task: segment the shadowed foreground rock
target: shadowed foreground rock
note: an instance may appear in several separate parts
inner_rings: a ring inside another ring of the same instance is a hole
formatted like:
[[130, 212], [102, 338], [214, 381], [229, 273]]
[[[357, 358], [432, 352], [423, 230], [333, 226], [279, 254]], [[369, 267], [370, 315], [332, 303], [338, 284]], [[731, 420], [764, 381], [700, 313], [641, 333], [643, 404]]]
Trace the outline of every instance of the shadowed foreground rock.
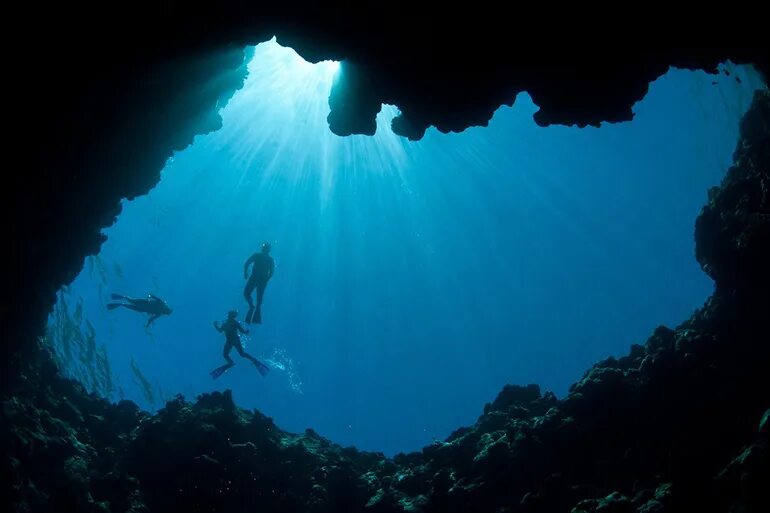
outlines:
[[769, 462], [770, 398], [767, 375], [770, 364], [770, 272], [770, 93], [759, 92], [743, 123], [734, 162], [720, 187], [713, 189], [696, 223], [697, 259], [716, 282], [715, 294], [689, 319], [675, 329], [660, 326], [643, 345], [634, 345], [627, 356], [600, 361], [560, 400], [535, 386], [506, 386], [473, 426], [456, 430], [447, 440], [392, 459], [338, 446], [309, 430], [301, 435], [286, 433], [265, 416], [236, 408], [229, 392], [203, 395], [191, 404], [178, 397], [154, 416], [125, 401], [115, 405], [86, 394], [79, 384], [60, 378], [48, 354], [40, 348], [13, 393], [3, 396], [0, 421], [2, 511], [161, 512], [169, 511], [356, 512], [495, 512], [649, 513], [703, 511], [770, 512], [770, 466]]

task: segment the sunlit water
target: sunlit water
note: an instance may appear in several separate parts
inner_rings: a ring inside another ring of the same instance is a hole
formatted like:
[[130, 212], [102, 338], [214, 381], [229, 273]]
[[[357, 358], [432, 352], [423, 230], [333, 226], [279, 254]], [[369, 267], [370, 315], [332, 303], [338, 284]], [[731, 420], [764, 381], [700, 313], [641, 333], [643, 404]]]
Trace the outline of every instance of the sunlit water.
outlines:
[[[672, 71], [653, 85], [646, 99], [635, 107], [635, 121], [596, 128], [537, 127], [531, 119], [537, 107], [522, 93], [512, 108], [500, 108], [489, 126], [446, 135], [430, 129], [422, 141], [412, 143], [391, 133], [389, 123], [398, 110], [386, 105], [379, 115], [377, 135], [339, 138], [326, 128], [328, 90], [339, 66], [328, 62], [312, 65], [273, 42], [257, 47], [246, 84], [221, 111], [224, 126], [173, 157], [162, 172], [162, 180], [149, 195], [127, 203], [99, 256], [90, 260], [66, 296], [72, 306], [80, 299], [84, 318], [93, 325], [97, 345], [103, 345], [122, 394], [151, 410], [178, 392], [188, 396], [230, 388], [240, 406], [262, 410], [286, 430], [300, 431], [309, 426], [338, 443], [390, 453], [416, 449], [473, 421], [505, 383], [537, 383], [561, 396], [590, 364], [609, 355], [623, 355], [632, 343], [642, 343], [658, 324], [674, 325], [688, 317], [711, 292], [712, 284], [694, 261], [693, 224], [710, 186], [717, 185], [731, 161], [739, 121], [759, 82], [749, 69], [731, 67], [731, 76]], [[233, 352], [237, 365], [215, 382], [208, 372], [222, 364], [223, 336], [211, 326], [233, 307], [245, 314], [243, 263], [266, 239], [272, 242], [277, 270], [266, 291], [262, 325], [253, 325], [244, 345], [273, 368], [266, 378]], [[165, 298], [175, 311], [145, 330], [141, 314], [104, 308], [111, 292], [141, 295], [151, 292]]]

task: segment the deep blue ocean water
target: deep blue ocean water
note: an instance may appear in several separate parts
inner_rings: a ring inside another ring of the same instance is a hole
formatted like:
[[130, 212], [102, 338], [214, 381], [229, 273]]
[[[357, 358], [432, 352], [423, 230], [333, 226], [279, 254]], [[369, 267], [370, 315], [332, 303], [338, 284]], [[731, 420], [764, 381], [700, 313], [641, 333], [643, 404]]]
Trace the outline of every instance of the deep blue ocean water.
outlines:
[[[63, 296], [71, 305], [81, 302], [83, 315], [93, 327], [96, 343], [104, 347], [118, 385], [111, 398], [128, 397], [151, 411], [178, 392], [191, 399], [206, 391], [232, 389], [237, 404], [269, 414], [284, 429], [297, 432], [309, 427], [338, 443], [389, 454], [417, 449], [473, 421], [506, 383], [537, 383], [561, 397], [592, 363], [608, 356], [625, 354], [632, 343], [643, 343], [658, 324], [677, 325], [703, 303], [713, 286], [694, 259], [693, 225], [710, 186], [718, 184], [731, 161], [741, 119], [759, 82], [751, 69], [726, 65], [731, 75], [673, 70], [650, 86], [648, 97], [634, 107], [634, 121], [595, 128], [537, 127], [531, 118], [537, 107], [522, 93], [512, 108], [500, 107], [488, 128], [473, 128], [459, 134], [442, 134], [431, 128], [419, 143], [395, 136], [388, 127], [397, 110], [384, 105], [375, 136], [337, 137], [326, 126], [328, 92], [337, 67], [333, 63], [307, 64], [291, 50], [270, 42], [257, 47], [246, 84], [221, 111], [223, 127], [170, 158], [159, 184], [146, 196], [126, 202], [98, 257], [89, 258], [82, 273]], [[215, 381], [208, 372], [222, 364], [224, 337], [211, 326], [233, 308], [245, 315], [243, 263], [266, 240], [271, 241], [277, 270], [266, 290], [262, 325], [253, 325], [245, 349], [274, 367], [266, 378], [233, 352], [237, 366]], [[106, 310], [110, 292], [141, 296], [151, 292], [167, 300], [174, 312], [144, 329], [145, 316], [124, 309]], [[143, 390], [137, 370], [148, 380], [152, 397]]]

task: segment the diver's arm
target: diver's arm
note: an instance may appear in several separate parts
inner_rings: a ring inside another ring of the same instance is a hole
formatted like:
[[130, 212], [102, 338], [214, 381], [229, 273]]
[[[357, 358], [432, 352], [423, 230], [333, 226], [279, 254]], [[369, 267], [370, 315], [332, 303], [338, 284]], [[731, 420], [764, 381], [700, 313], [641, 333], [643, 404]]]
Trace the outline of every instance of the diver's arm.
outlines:
[[155, 319], [156, 319], [161, 315], [159, 314], [153, 314], [148, 320], [146, 324], [146, 327], [149, 327]]
[[218, 321], [214, 321], [214, 323], [213, 324], [216, 330], [221, 333], [222, 331], [222, 329], [219, 324]]
[[256, 257], [256, 253], [255, 253], [246, 260], [244, 264], [244, 279], [248, 279], [248, 269], [249, 265], [253, 263], [255, 261]]
[[267, 279], [269, 279], [273, 276], [275, 268], [274, 260], [271, 257], [270, 262], [270, 264], [268, 268], [267, 275]]

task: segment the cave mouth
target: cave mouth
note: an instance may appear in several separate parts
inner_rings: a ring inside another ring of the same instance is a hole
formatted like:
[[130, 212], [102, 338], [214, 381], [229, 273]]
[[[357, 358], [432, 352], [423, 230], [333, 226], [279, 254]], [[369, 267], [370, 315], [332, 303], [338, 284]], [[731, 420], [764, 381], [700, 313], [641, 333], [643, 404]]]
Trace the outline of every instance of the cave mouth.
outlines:
[[[537, 127], [531, 118], [538, 108], [522, 93], [512, 108], [499, 108], [489, 126], [446, 135], [430, 129], [419, 143], [397, 137], [388, 126], [399, 110], [387, 105], [378, 113], [376, 135], [337, 137], [326, 127], [329, 89], [339, 69], [335, 62], [308, 63], [273, 40], [256, 47], [246, 83], [221, 110], [222, 127], [169, 158], [160, 183], [147, 195], [125, 203], [98, 256], [90, 257], [75, 282], [60, 292], [47, 334], [65, 371], [108, 399], [127, 398], [152, 411], [179, 392], [187, 397], [231, 388], [238, 405], [261, 410], [290, 432], [310, 427], [336, 442], [391, 454], [421, 447], [474, 420], [505, 383], [536, 383], [560, 396], [597, 359], [625, 353], [630, 344], [642, 342], [658, 324], [676, 325], [701, 305], [713, 286], [693, 258], [693, 223], [710, 186], [717, 184], [730, 164], [740, 120], [760, 82], [751, 68], [726, 64], [719, 75], [673, 70], [651, 85], [649, 95], [635, 107], [635, 121], [597, 128]], [[233, 351], [236, 367], [214, 382], [208, 372], [221, 364], [224, 339], [211, 325], [233, 307], [245, 315], [243, 263], [266, 239], [272, 243], [277, 270], [266, 290], [262, 325], [252, 325], [245, 347], [273, 368], [265, 379]], [[174, 312], [144, 329], [145, 318], [126, 309], [107, 310], [110, 293], [134, 295], [155, 294], [167, 300]]]

